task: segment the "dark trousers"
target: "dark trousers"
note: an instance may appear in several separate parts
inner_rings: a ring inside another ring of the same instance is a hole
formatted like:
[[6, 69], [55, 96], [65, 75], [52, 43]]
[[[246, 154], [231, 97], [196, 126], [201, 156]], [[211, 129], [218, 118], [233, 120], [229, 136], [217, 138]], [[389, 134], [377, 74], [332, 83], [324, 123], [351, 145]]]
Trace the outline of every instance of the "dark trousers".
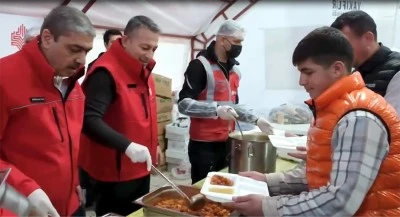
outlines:
[[86, 202], [85, 207], [91, 207], [93, 204], [95, 196], [94, 185], [95, 187], [95, 180], [92, 178], [90, 176], [86, 171], [81, 168], [79, 168], [80, 182], [81, 188], [86, 191], [85, 198]]
[[188, 150], [189, 160], [191, 164], [191, 171], [192, 185], [199, 181], [205, 178], [209, 172], [213, 171], [217, 171], [221, 170], [229, 165], [229, 147], [227, 142], [203, 142], [190, 140]]
[[150, 188], [150, 175], [149, 175], [142, 178], [129, 181], [121, 182], [108, 182], [96, 181], [96, 185], [95, 189], [97, 194], [96, 199], [96, 207], [95, 211], [97, 216], [101, 216], [111, 212], [117, 214], [121, 215], [126, 216], [136, 211], [142, 207], [139, 205], [133, 203], [133, 201], [143, 196], [149, 192]]
[[72, 215], [72, 217], [79, 217], [86, 216], [86, 214], [85, 210], [81, 205]]

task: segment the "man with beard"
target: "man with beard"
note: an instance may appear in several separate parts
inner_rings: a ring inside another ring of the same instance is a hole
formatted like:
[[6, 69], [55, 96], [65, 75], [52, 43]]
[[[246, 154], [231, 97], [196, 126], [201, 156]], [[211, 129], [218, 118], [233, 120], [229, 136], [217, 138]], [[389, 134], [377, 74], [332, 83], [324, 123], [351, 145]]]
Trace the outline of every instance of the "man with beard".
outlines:
[[237, 66], [239, 64], [235, 59], [240, 55], [244, 38], [244, 29], [236, 22], [232, 20], [227, 20], [220, 27], [216, 35], [216, 40], [211, 43], [206, 50], [201, 51], [196, 58], [189, 63], [185, 73], [185, 81], [182, 89], [179, 94], [178, 107], [180, 113], [190, 116], [191, 120], [190, 129], [190, 138], [188, 150], [189, 158], [191, 165], [191, 173], [192, 183], [196, 183], [207, 176], [208, 172], [221, 170], [227, 166], [228, 162], [227, 158], [229, 150], [227, 142], [229, 132], [233, 131], [235, 119], [257, 125], [263, 132], [272, 133], [270, 126], [266, 120], [257, 117], [236, 105], [239, 100], [238, 95], [238, 91], [241, 74]]
[[355, 70], [360, 72], [365, 82], [367, 87], [384, 97], [396, 110], [399, 115], [400, 113], [400, 53], [391, 50], [377, 40], [377, 27], [375, 22], [371, 16], [362, 11], [350, 11], [341, 15], [332, 23], [331, 27], [341, 30], [350, 42], [354, 51], [354, 61], [353, 66]]

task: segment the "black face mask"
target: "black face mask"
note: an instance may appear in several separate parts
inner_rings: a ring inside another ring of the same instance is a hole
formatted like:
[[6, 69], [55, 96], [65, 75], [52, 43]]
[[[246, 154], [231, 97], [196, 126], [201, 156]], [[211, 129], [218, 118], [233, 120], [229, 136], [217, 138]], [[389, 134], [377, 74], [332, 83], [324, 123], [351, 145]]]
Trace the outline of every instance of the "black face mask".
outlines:
[[229, 40], [227, 40], [228, 42], [231, 46], [230, 50], [225, 52], [227, 53], [226, 54], [229, 59], [236, 58], [240, 55], [242, 49], [242, 45], [236, 45], [232, 44]]

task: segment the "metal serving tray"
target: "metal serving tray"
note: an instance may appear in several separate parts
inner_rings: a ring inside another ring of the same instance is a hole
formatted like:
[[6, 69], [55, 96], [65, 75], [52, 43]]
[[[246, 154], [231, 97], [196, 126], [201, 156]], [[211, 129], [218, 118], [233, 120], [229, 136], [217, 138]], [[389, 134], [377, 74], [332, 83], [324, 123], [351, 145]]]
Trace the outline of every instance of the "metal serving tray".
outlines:
[[[161, 200], [160, 199], [167, 197], [172, 198], [182, 198], [171, 186], [165, 186], [155, 190], [140, 198], [134, 201], [134, 203], [138, 204], [143, 206], [143, 210], [144, 216], [171, 216], [192, 217], [196, 216], [192, 215], [168, 209], [159, 208], [154, 205]], [[200, 193], [201, 189], [191, 186], [178, 185], [178, 187], [185, 193], [190, 197], [196, 194]], [[232, 212], [230, 216], [233, 217], [238, 217], [240, 213]]]
[[102, 216], [100, 217], [123, 217], [123, 216], [113, 213], [108, 213]]

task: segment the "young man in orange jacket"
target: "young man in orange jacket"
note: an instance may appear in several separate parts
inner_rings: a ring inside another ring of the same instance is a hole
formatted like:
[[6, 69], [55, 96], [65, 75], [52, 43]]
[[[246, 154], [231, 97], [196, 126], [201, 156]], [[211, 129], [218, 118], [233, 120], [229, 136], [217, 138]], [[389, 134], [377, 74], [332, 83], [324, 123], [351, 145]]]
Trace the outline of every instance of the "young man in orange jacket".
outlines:
[[400, 147], [400, 121], [394, 108], [380, 95], [367, 88], [359, 72], [351, 73], [353, 58], [353, 52], [351, 44], [339, 30], [329, 27], [322, 27], [313, 31], [300, 41], [293, 54], [293, 63], [301, 73], [299, 83], [309, 94], [311, 99], [306, 102], [314, 113], [314, 120], [308, 133], [308, 153], [306, 162], [293, 170], [281, 173], [263, 174], [256, 172], [246, 172], [240, 174], [254, 179], [267, 182], [271, 198], [257, 195], [250, 195], [234, 198], [234, 202], [230, 204], [240, 212], [248, 216], [400, 216], [400, 169], [399, 165]]
[[0, 162], [3, 166], [13, 168], [6, 182], [27, 197], [36, 216], [80, 216], [85, 214], [80, 205], [78, 166], [78, 155], [84, 109], [84, 95], [77, 81], [84, 73], [83, 66], [85, 62], [87, 52], [92, 48], [95, 30], [87, 16], [76, 8], [62, 6], [54, 9], [45, 17], [39, 36], [27, 44], [21, 50], [0, 60], [0, 144]]
[[[331, 25], [331, 27], [341, 30], [353, 47], [354, 59], [353, 66], [356, 71], [360, 72], [368, 88], [384, 97], [390, 105], [394, 107], [398, 114], [400, 114], [400, 53], [390, 49], [379, 42], [378, 37], [377, 26], [374, 20], [370, 15], [363, 11], [358, 10], [356, 11], [351, 11], [341, 14]], [[306, 159], [306, 153], [288, 153], [292, 156], [304, 160]], [[298, 147], [304, 151], [304, 148]]]

